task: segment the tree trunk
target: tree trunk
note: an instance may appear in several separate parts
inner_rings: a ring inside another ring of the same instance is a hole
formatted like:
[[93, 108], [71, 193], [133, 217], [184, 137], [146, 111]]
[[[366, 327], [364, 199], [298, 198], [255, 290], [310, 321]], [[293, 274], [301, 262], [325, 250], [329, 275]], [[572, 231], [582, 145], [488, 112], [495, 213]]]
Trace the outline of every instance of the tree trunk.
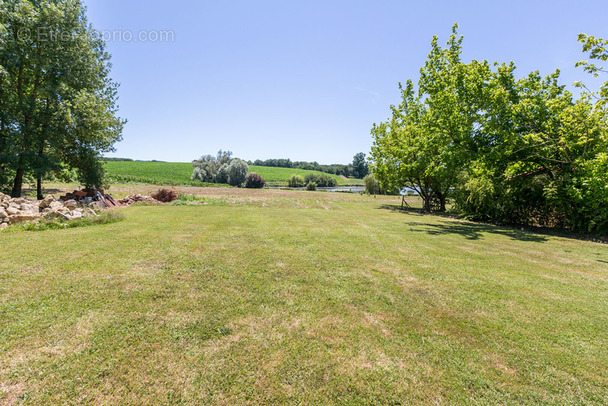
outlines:
[[438, 193], [437, 195], [439, 199], [440, 205], [440, 210], [441, 212], [445, 212], [446, 210], [446, 204], [447, 198], [445, 193]]
[[44, 197], [42, 193], [42, 177], [39, 175], [37, 178], [37, 200], [42, 200]]
[[[23, 181], [24, 170], [21, 165], [20, 165], [16, 172], [16, 174], [15, 178], [11, 195], [12, 198], [19, 198], [21, 197]], [[20, 161], [21, 163], [21, 158]]]
[[425, 195], [424, 197], [423, 195], [424, 208], [425, 212], [430, 213], [431, 211], [431, 198], [429, 195]]

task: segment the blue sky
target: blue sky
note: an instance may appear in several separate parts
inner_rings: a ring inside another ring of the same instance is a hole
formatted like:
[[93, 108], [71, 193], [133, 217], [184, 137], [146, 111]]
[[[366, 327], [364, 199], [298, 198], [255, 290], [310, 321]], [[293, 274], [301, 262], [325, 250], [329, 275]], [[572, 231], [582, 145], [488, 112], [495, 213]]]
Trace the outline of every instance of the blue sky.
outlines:
[[[137, 159], [187, 162], [220, 149], [233, 151], [235, 156], [247, 159], [287, 158], [325, 163], [349, 163], [356, 152], [368, 152], [371, 145], [370, 129], [373, 123], [388, 119], [390, 105], [399, 102], [398, 82], [418, 78], [418, 72], [429, 52], [432, 35], [439, 35], [441, 44], [446, 42], [453, 24], [458, 21], [464, 40], [463, 60], [514, 61], [521, 76], [535, 70], [547, 75], [559, 67], [565, 85], [580, 80], [596, 86], [574, 63], [584, 58], [576, 39], [580, 32], [608, 38], [608, 0], [585, 1], [405, 1], [309, 0], [305, 2], [278, 1], [112, 0], [85, 0], [90, 21], [97, 30], [121, 34], [108, 41], [108, 50], [112, 55], [113, 79], [120, 83], [120, 115], [129, 120], [116, 152], [110, 155]], [[153, 37], [163, 31], [173, 32], [173, 41], [128, 41], [130, 33], [137, 37], [142, 30]]]

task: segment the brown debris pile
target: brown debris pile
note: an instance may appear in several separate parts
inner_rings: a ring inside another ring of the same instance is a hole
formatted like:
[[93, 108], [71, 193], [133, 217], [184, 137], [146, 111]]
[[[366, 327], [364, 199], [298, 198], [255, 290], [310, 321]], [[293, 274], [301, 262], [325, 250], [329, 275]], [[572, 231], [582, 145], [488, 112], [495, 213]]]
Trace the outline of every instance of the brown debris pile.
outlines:
[[72, 200], [84, 203], [91, 204], [95, 207], [100, 209], [104, 208], [117, 207], [118, 203], [115, 199], [105, 193], [104, 189], [92, 189], [87, 188], [80, 190], [75, 190], [71, 193], [67, 193], [66, 195], [60, 197], [60, 201], [67, 201]]

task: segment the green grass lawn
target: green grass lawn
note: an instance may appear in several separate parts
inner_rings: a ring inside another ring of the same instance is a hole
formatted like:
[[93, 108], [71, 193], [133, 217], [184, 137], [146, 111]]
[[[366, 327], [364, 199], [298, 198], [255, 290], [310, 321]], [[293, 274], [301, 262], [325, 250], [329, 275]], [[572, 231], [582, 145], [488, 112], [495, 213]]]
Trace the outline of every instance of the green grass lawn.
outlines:
[[[136, 182], [162, 185], [166, 184], [173, 185], [183, 185], [204, 186], [203, 182], [192, 181], [191, 178], [193, 171], [192, 163], [143, 162], [131, 161], [110, 161], [105, 164], [106, 171], [115, 182]], [[311, 173], [319, 175], [323, 172], [295, 169], [266, 167], [256, 166], [250, 166], [250, 172], [255, 172], [259, 174], [268, 182], [275, 185], [286, 185], [290, 177], [295, 174], [303, 177]], [[328, 175], [337, 179], [339, 185], [362, 184], [361, 180], [351, 180], [347, 181], [338, 176]]]
[[211, 188], [196, 190], [214, 204], [194, 206], [139, 206], [118, 210], [126, 219], [117, 223], [65, 230], [0, 232], [0, 404], [63, 404], [125, 405], [130, 404], [265, 405], [288, 404], [324, 405], [489, 404], [606, 404], [608, 400], [608, 246], [599, 244], [394, 210], [400, 199], [321, 193]]

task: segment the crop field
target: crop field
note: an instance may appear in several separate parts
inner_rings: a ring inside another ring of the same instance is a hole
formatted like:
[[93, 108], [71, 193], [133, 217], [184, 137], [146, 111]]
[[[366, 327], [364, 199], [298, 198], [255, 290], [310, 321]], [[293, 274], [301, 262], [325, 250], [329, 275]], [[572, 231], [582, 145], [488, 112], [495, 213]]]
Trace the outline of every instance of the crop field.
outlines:
[[[163, 185], [181, 185], [204, 186], [205, 184], [201, 182], [191, 180], [193, 168], [191, 163], [144, 162], [130, 161], [110, 161], [105, 164], [106, 171], [114, 182], [133, 182]], [[295, 169], [254, 166], [250, 166], [250, 172], [255, 172], [259, 174], [269, 183], [275, 185], [286, 185], [289, 178], [294, 174], [304, 176], [310, 173], [319, 175], [323, 172]], [[328, 175], [337, 179], [339, 185], [354, 184], [361, 184], [361, 181], [347, 181], [338, 176]]]
[[[196, 193], [197, 206], [136, 206], [117, 210], [125, 219], [115, 223], [63, 230], [0, 232], [0, 404], [78, 405], [181, 404], [214, 405], [402, 405], [411, 404], [462, 405], [513, 404], [579, 405], [608, 404], [608, 246], [600, 244], [397, 210], [399, 198], [297, 191], [178, 187], [183, 193]], [[136, 184], [113, 187], [117, 194], [135, 192]], [[155, 187], [140, 185], [144, 194]]]

